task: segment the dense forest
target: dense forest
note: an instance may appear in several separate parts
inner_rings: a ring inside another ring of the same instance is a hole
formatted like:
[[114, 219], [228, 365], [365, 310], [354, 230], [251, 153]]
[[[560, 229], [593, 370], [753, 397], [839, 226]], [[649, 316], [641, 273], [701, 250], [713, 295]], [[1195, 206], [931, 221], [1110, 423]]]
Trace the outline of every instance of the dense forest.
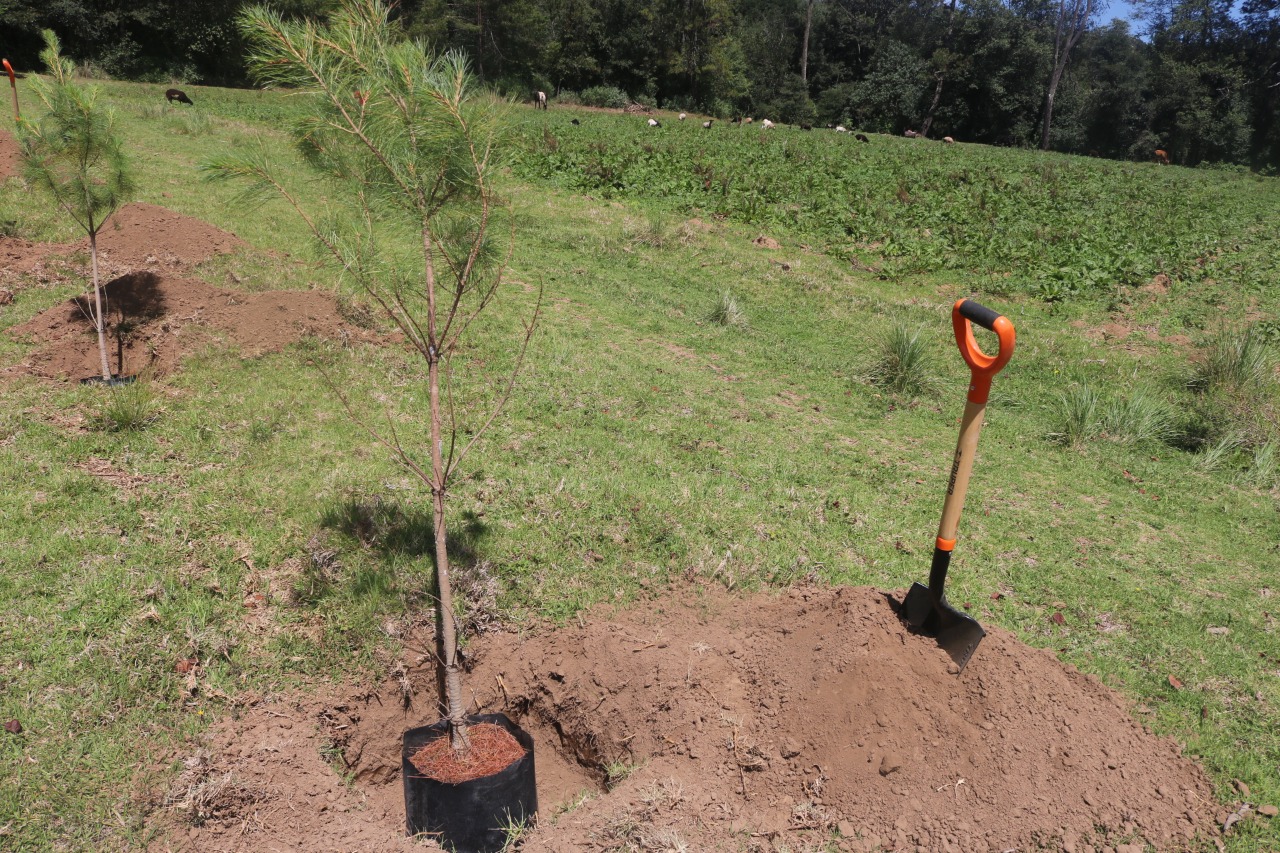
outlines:
[[[1128, 159], [1148, 159], [1160, 147], [1178, 164], [1227, 163], [1267, 170], [1280, 169], [1280, 0], [1139, 0], [1139, 21], [1102, 20], [1094, 0], [683, 0], [401, 0], [396, 13], [405, 32], [441, 48], [462, 48], [485, 81], [520, 99], [540, 89], [565, 102], [612, 105], [629, 102], [727, 117], [752, 115], [790, 123], [837, 124], [874, 132], [920, 131], [929, 136]], [[52, 28], [86, 71], [131, 80], [238, 86], [248, 83], [234, 19], [245, 0], [0, 0], [0, 50], [20, 69], [36, 70], [41, 28]], [[337, 0], [275, 0], [270, 4], [289, 16], [323, 16]]]

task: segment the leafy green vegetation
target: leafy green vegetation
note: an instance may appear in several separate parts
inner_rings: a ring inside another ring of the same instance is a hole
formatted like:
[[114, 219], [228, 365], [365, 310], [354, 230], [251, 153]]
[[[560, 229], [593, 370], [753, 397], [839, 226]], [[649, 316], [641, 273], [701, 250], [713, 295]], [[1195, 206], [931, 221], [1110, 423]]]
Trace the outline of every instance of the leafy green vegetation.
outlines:
[[1257, 292], [1275, 275], [1278, 255], [1274, 182], [1240, 174], [1162, 169], [1154, 165], [1119, 165], [1087, 158], [1046, 158], [1038, 153], [877, 136], [869, 146], [841, 134], [714, 124], [708, 131], [688, 121], [651, 129], [634, 116], [590, 114], [576, 127], [560, 113], [528, 119], [517, 174], [550, 186], [612, 198], [654, 202], [689, 215], [714, 216], [802, 235], [856, 262], [875, 263], [890, 277], [936, 272], [986, 274], [985, 288], [994, 292], [1031, 294], [1055, 303], [1080, 298], [1118, 298], [1160, 273], [1177, 278], [1205, 273], [1221, 285]]
[[[456, 483], [458, 545], [478, 567], [471, 618], [561, 622], [596, 602], [630, 603], [702, 583], [744, 590], [809, 581], [903, 589], [927, 569], [968, 374], [951, 340], [950, 304], [973, 294], [1014, 320], [1019, 349], [995, 383], [948, 591], [985, 625], [1002, 626], [1122, 691], [1142, 723], [1200, 756], [1226, 801], [1239, 778], [1260, 804], [1280, 801], [1280, 657], [1275, 616], [1277, 516], [1275, 383], [1248, 384], [1251, 404], [1227, 403], [1188, 384], [1224, 328], [1272, 352], [1280, 322], [1272, 230], [1280, 188], [1271, 180], [884, 139], [857, 150], [839, 137], [684, 126], [658, 138], [628, 119], [587, 112], [575, 129], [532, 116], [504, 191], [512, 203], [520, 246], [512, 280], [528, 284], [480, 321], [499, 333], [519, 328], [543, 282], [548, 303], [506, 416], [485, 439], [483, 462]], [[174, 774], [166, 756], [251, 692], [386, 676], [402, 654], [394, 628], [421, 619], [433, 596], [428, 494], [346, 417], [315, 365], [364, 405], [387, 399], [404, 444], [425, 442], [423, 377], [400, 349], [309, 339], [284, 353], [243, 360], [235, 351], [203, 350], [155, 385], [164, 413], [144, 430], [85, 430], [101, 401], [91, 388], [11, 377], [0, 422], [0, 720], [20, 719], [24, 733], [0, 736], [0, 827], [13, 850], [133, 848], [146, 842], [147, 790], [163, 790]], [[237, 232], [250, 247], [204, 264], [195, 274], [252, 289], [337, 285], [313, 260], [303, 228], [275, 209], [238, 206], [234, 188], [199, 183], [195, 165], [222, 151], [253, 152], [297, 179], [308, 202], [322, 200], [278, 132], [301, 114], [297, 95], [193, 89], [209, 129], [193, 134], [146, 114], [160, 87], [102, 83], [138, 164], [139, 197]], [[939, 393], [905, 402], [865, 378], [866, 343], [902, 323], [935, 352]], [[734, 173], [722, 198], [747, 201], [748, 157], [762, 157], [753, 212], [726, 206], [695, 179], [648, 187], [638, 176], [680, 175], [679, 150]], [[1131, 259], [1133, 270], [1047, 302], [1035, 287], [1048, 255], [1075, 283], [1106, 250]], [[26, 240], [70, 240], [74, 232], [30, 203], [13, 179], [0, 186], [0, 212]], [[1094, 388], [1096, 439], [1065, 446], [1045, 438], [1063, 429], [1054, 403], [1072, 387]], [[56, 281], [26, 284], [0, 317], [2, 332], [79, 291]], [[559, 157], [588, 163], [593, 139], [602, 169], [625, 149], [621, 185], [583, 185]], [[1280, 845], [1276, 824], [1246, 820], [1226, 840], [1231, 853], [1262, 853]], [[950, 231], [945, 215], [972, 216], [956, 199], [978, 189], [1024, 249], [979, 216]], [[512, 362], [502, 334], [478, 334], [464, 357], [499, 368]], [[726, 289], [750, 311], [746, 328], [705, 322]], [[809, 210], [835, 209], [832, 174], [863, 213], [831, 223]], [[262, 588], [274, 589], [265, 630], [243, 600]], [[33, 345], [0, 334], [0, 358], [15, 364]], [[495, 400], [500, 388], [474, 387], [462, 403]], [[949, 250], [933, 253], [921, 225], [947, 237]], [[1212, 464], [1205, 464], [1222, 436], [1242, 436]], [[194, 683], [179, 661], [200, 662]]]

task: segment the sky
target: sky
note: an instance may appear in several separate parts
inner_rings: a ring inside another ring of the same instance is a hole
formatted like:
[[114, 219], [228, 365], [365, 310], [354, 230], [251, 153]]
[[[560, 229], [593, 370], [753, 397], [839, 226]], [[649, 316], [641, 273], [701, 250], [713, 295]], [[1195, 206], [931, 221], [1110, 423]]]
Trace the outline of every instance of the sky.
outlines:
[[[1103, 0], [1104, 7], [1102, 13], [1099, 17], [1099, 21], [1104, 24], [1108, 23], [1115, 18], [1120, 18], [1129, 20], [1133, 10], [1133, 5], [1125, 0], [1111, 0], [1108, 4], [1107, 0]], [[1136, 29], [1134, 22], [1130, 21], [1132, 29]]]

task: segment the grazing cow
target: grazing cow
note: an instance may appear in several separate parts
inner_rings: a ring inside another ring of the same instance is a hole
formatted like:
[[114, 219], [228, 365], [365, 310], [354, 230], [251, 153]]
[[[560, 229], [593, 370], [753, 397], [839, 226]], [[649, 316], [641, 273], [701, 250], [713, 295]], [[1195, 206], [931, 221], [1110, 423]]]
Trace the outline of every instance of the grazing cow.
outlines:
[[1168, 152], [1162, 149], [1156, 149], [1154, 153], [1156, 161], [1160, 164], [1165, 165], [1169, 165], [1170, 163]]
[[950, 136], [944, 136], [942, 141], [947, 144], [954, 144], [955, 142], [954, 138]]
[[648, 126], [660, 128], [662, 124], [658, 120], [651, 118], [647, 120]]
[[764, 119], [761, 124], [762, 128], [766, 130], [774, 127], [774, 123], [770, 120]]
[[176, 89], [168, 89], [165, 93], [166, 100], [171, 103], [176, 101], [190, 105], [194, 105], [192, 101], [183, 91]]
[[855, 134], [855, 139], [860, 142], [865, 143], [869, 143], [869, 139], [865, 134], [861, 133]]
[[547, 101], [547, 97], [546, 93], [542, 91], [538, 91], [536, 94], [536, 98], [535, 109], [541, 109], [545, 110], [548, 108]]

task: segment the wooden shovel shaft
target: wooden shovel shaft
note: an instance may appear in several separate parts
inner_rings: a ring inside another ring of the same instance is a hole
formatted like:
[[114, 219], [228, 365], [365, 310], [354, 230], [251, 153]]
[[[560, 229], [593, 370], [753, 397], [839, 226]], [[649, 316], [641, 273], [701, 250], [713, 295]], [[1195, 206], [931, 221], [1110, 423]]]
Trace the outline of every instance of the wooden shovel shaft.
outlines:
[[950, 552], [954, 547], [960, 518], [973, 466], [980, 433], [983, 425], [986, 402], [976, 403], [968, 401], [965, 408], [937, 537], [937, 548]]

